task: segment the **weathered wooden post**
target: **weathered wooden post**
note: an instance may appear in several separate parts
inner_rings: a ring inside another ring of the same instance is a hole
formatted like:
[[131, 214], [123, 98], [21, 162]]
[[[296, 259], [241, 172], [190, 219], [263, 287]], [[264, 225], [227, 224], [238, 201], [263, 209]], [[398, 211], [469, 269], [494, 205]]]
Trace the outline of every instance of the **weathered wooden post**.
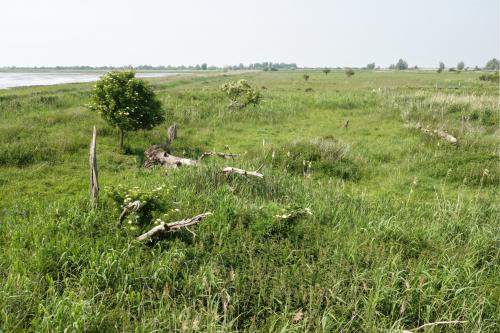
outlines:
[[93, 130], [93, 134], [91, 143], [90, 148], [89, 160], [90, 166], [90, 199], [93, 207], [96, 207], [98, 202], [98, 194], [99, 190], [98, 179], [97, 163], [96, 158], [96, 128], [94, 125]]
[[177, 123], [174, 122], [168, 129], [168, 133], [167, 142], [170, 146], [174, 140], [177, 136]]
[[464, 132], [465, 118], [462, 112], [461, 119], [461, 134], [465, 133]]

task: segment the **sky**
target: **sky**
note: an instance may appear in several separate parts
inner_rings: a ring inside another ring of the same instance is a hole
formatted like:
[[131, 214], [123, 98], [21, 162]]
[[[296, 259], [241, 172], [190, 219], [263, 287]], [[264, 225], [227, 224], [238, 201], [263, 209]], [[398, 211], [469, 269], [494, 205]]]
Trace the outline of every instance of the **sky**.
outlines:
[[483, 65], [493, 57], [500, 58], [499, 0], [255, 0], [248, 1], [226, 0], [0, 0], [0, 66], [65, 66], [78, 65], [101, 66], [142, 65], [193, 65], [203, 63], [220, 66], [268, 61], [294, 63], [306, 67], [361, 67], [372, 61], [384, 68], [402, 57], [412, 66], [437, 67], [439, 60], [451, 67], [463, 60], [467, 66]]

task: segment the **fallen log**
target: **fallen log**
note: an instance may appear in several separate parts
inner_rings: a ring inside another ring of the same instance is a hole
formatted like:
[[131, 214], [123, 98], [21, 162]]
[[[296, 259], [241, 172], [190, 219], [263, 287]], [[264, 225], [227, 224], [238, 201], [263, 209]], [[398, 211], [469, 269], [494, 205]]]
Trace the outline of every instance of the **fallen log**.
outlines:
[[145, 151], [144, 155], [145, 155], [144, 167], [149, 168], [154, 165], [159, 165], [167, 169], [176, 168], [183, 165], [188, 166], [195, 166], [199, 164], [198, 160], [194, 160], [186, 158], [182, 158], [171, 155], [167, 153], [165, 145], [154, 145]]
[[409, 124], [404, 125], [407, 127], [412, 127], [418, 129], [422, 132], [428, 135], [432, 136], [436, 136], [444, 140], [445, 140], [451, 144], [456, 144], [459, 142], [458, 141], [455, 137], [448, 133], [444, 131], [439, 129], [437, 130], [424, 127], [420, 124], [413, 125]]
[[210, 152], [205, 152], [201, 155], [199, 159], [201, 160], [205, 158], [206, 157], [220, 157], [226, 159], [231, 159], [235, 158], [239, 156], [238, 154], [227, 153], [221, 152], [216, 152], [208, 151]]
[[152, 229], [136, 238], [139, 241], [143, 241], [149, 239], [154, 236], [160, 234], [168, 233], [170, 232], [174, 232], [182, 228], [186, 228], [190, 226], [198, 223], [208, 216], [212, 214], [211, 212], [207, 212], [195, 216], [191, 218], [179, 221], [168, 223], [163, 222], [157, 226], [153, 227]]
[[225, 174], [234, 173], [246, 176], [254, 176], [259, 178], [263, 178], [265, 176], [257, 171], [249, 171], [237, 168], [231, 167], [226, 167], [222, 170]]

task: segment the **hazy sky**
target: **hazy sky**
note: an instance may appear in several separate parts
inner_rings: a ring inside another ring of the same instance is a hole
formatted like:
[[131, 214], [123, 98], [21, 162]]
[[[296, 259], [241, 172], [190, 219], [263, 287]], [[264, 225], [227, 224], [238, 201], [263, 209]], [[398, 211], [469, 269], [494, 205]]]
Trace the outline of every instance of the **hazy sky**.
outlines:
[[217, 65], [270, 61], [277, 62], [295, 62], [301, 66], [363, 66], [373, 61], [382, 66], [387, 66], [401, 57], [407, 60], [410, 66], [437, 66], [438, 61], [444, 61], [447, 66], [454, 66], [462, 59], [468, 66], [483, 65], [493, 57], [499, 57], [499, 0], [301, 0], [252, 0], [248, 1], [224, 0], [0, 0], [0, 66], [111, 65], [145, 64], [160, 65], [192, 65], [204, 62]]

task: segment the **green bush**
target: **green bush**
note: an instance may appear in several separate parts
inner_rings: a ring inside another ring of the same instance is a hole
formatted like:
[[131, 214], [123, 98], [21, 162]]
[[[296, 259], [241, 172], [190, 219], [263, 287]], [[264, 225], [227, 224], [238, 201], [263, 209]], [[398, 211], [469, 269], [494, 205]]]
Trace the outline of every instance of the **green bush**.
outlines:
[[222, 85], [221, 90], [227, 95], [230, 100], [229, 107], [231, 109], [242, 109], [249, 105], [257, 105], [261, 102], [262, 97], [259, 91], [255, 88], [251, 87], [247, 80], [241, 79], [243, 80], [229, 82]]
[[328, 136], [309, 140], [299, 140], [292, 142], [273, 152], [272, 162], [274, 166], [283, 168], [288, 172], [299, 175], [305, 175], [318, 173], [323, 175], [336, 177], [346, 180], [354, 180], [359, 179], [359, 174], [358, 169], [354, 163], [346, 158], [349, 149], [347, 145], [332, 137]]
[[494, 82], [498, 83], [500, 79], [499, 72], [493, 72], [495, 73], [487, 74], [481, 74], [483, 75], [479, 76], [479, 80], [483, 81], [487, 81]]

